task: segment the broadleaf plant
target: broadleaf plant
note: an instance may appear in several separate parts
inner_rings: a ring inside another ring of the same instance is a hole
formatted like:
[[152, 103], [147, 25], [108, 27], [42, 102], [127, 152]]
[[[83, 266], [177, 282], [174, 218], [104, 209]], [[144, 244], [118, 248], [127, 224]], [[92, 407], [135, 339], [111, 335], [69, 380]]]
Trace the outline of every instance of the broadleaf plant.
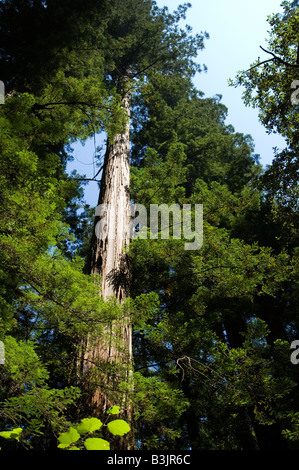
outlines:
[[[113, 436], [123, 436], [130, 431], [130, 427], [128, 423], [121, 419], [114, 420], [104, 424], [100, 419], [92, 417], [82, 419], [80, 423], [70, 426], [67, 431], [59, 434], [58, 439], [59, 443], [57, 448], [67, 450], [83, 450], [84, 448], [87, 450], [110, 450], [110, 443], [97, 434], [103, 427], [106, 427]], [[21, 428], [16, 428], [9, 431], [4, 431], [0, 432], [0, 437], [7, 439], [16, 440], [18, 441], [23, 429]], [[114, 415], [120, 413], [120, 407], [116, 406], [112, 406], [106, 413], [108, 415]], [[84, 441], [83, 436], [87, 434], [88, 436]]]
[[[113, 420], [107, 423], [103, 423], [100, 419], [92, 417], [82, 419], [79, 424], [71, 426], [68, 431], [60, 434], [58, 438], [59, 443], [57, 448], [68, 450], [83, 450], [84, 448], [87, 450], [110, 450], [110, 442], [102, 438], [101, 431], [106, 428], [114, 436], [123, 436], [130, 431], [130, 427], [128, 423], [121, 419]], [[107, 416], [120, 413], [120, 407], [114, 406], [106, 411]], [[85, 435], [89, 436], [84, 439]]]
[[122, 436], [126, 434], [130, 431], [130, 427], [126, 421], [122, 420], [115, 420], [108, 423], [107, 426], [108, 429], [113, 435]]

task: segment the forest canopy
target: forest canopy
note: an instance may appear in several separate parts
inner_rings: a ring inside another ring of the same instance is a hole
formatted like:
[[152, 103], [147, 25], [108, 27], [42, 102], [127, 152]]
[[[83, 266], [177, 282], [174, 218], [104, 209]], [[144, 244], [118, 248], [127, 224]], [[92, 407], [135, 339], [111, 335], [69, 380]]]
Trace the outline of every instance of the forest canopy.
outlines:
[[[298, 104], [291, 100], [293, 82], [299, 79], [299, 1], [282, 1], [283, 13], [269, 16], [268, 60], [250, 63], [231, 80], [231, 86], [244, 86], [244, 103], [258, 108], [261, 121], [269, 133], [276, 132], [286, 138], [286, 148], [274, 154], [273, 163], [264, 169], [254, 151], [254, 136], [237, 132], [227, 121], [228, 110], [219, 95], [208, 97], [194, 86], [194, 76], [206, 70], [199, 53], [208, 45], [208, 32], [195, 33], [186, 24], [191, 4], [182, 4], [173, 12], [151, 0], [4, 0], [0, 2], [0, 80], [5, 84], [5, 101], [0, 106], [0, 442], [1, 450], [134, 450], [297, 450], [299, 445], [299, 372], [297, 355], [290, 346], [299, 339], [298, 294]], [[150, 216], [146, 220], [146, 237], [124, 235], [129, 208], [137, 203], [149, 213], [152, 205], [181, 208], [203, 206], [203, 245], [197, 250], [185, 250], [185, 238], [175, 236], [174, 218], [167, 238], [151, 237]], [[67, 169], [76, 142], [85, 142], [96, 135], [104, 135], [104, 155], [99, 148], [96, 156], [97, 170], [93, 183], [100, 204], [111, 204], [111, 226], [103, 239], [97, 238], [95, 228], [101, 216], [85, 202], [84, 188], [88, 178], [75, 171], [70, 174]]]

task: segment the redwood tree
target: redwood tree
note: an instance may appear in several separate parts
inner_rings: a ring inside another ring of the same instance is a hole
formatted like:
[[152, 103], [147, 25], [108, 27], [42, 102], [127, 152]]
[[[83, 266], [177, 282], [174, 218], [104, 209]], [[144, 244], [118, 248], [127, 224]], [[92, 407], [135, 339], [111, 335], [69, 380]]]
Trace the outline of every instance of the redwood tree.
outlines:
[[[178, 28], [179, 21], [184, 18], [189, 5], [179, 6], [177, 11], [170, 15], [167, 8], [159, 9], [153, 1], [124, 0], [117, 2], [107, 27], [107, 33], [110, 39], [111, 47], [106, 58], [107, 70], [105, 81], [110, 90], [122, 99], [120, 110], [124, 118], [124, 126], [120, 133], [108, 136], [100, 188], [99, 207], [106, 207], [107, 211], [104, 215], [107, 225], [101, 233], [97, 232], [98, 224], [104, 224], [100, 214], [96, 212], [95, 225], [89, 259], [89, 272], [101, 276], [101, 294], [105, 299], [114, 298], [121, 305], [130, 294], [130, 270], [126, 253], [130, 239], [129, 228], [130, 214], [130, 129], [131, 97], [140, 84], [149, 79], [148, 72], [158, 71], [167, 74], [180, 72], [183, 76], [191, 76], [201, 68], [193, 60], [199, 49], [203, 48], [204, 34], [192, 36], [189, 26], [184, 30]], [[89, 391], [89, 396], [93, 409], [103, 412], [111, 405], [116, 404], [122, 407], [124, 417], [132, 422], [133, 416], [128, 394], [132, 389], [132, 332], [131, 319], [129, 313], [123, 313], [121, 319], [117, 319], [103, 332], [103, 336], [88, 343], [85, 353], [83, 370], [89, 384], [94, 382]], [[118, 443], [121, 448], [130, 449], [133, 445], [132, 435]], [[128, 383], [127, 392], [119, 388], [120, 383]], [[99, 369], [99, 375], [94, 378], [96, 373], [95, 369]]]

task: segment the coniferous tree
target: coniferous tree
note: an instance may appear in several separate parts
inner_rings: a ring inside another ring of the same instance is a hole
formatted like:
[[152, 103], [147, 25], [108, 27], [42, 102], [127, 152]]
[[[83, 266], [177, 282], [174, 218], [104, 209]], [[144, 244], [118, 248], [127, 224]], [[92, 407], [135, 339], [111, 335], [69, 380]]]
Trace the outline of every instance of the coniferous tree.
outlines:
[[[137, 241], [132, 247], [134, 289], [138, 292], [155, 291], [159, 297], [159, 307], [154, 317], [143, 323], [135, 339], [136, 357], [140, 357], [140, 369], [147, 375], [155, 375], [172, 384], [180, 385], [191, 406], [175, 426], [182, 426], [182, 436], [193, 449], [255, 449], [286, 448], [288, 445], [282, 434], [283, 426], [287, 426], [287, 400], [296, 383], [296, 374], [292, 369], [289, 356], [289, 338], [285, 318], [290, 318], [293, 307], [285, 302], [295, 277], [291, 273], [296, 265], [296, 259], [281, 251], [277, 241], [280, 231], [279, 224], [270, 219], [271, 208], [261, 189], [259, 179], [261, 168], [254, 154], [251, 137], [234, 134], [232, 127], [224, 124], [225, 108], [214, 100], [205, 100], [191, 87], [177, 87], [181, 77], [160, 77], [156, 74], [136, 98], [136, 109], [141, 110], [144, 122], [135, 126], [133, 153], [136, 167], [132, 169], [134, 196], [139, 203], [203, 203], [205, 208], [204, 245], [199, 253], [186, 253], [177, 241]], [[162, 440], [152, 441], [141, 427], [144, 446], [174, 445], [168, 437], [167, 444]], [[234, 364], [233, 368], [239, 379], [238, 383], [230, 372], [230, 359]], [[217, 427], [219, 419], [224, 423], [220, 433]], [[205, 120], [199, 118], [201, 109], [205, 111]], [[179, 373], [179, 382], [174, 380], [175, 372]], [[248, 380], [255, 385], [251, 389], [246, 384]], [[177, 159], [171, 159], [171, 149], [176, 155]], [[284, 315], [277, 314], [282, 307]], [[142, 271], [142, 280], [137, 274]]]
[[[74, 2], [6, 0], [0, 4], [1, 72], [8, 94], [0, 112], [1, 221], [0, 226], [1, 327], [0, 340], [5, 342], [6, 362], [0, 365], [0, 431], [18, 425], [24, 430], [18, 442], [4, 442], [4, 448], [57, 449], [57, 434], [85, 416], [99, 416], [111, 405], [120, 405], [123, 415], [133, 424], [138, 449], [264, 450], [297, 448], [298, 437], [298, 372], [290, 360], [290, 342], [297, 338], [298, 256], [296, 248], [296, 110], [290, 100], [290, 80], [296, 79], [297, 2], [284, 2], [284, 16], [272, 16], [268, 62], [256, 64], [239, 80], [247, 86], [246, 99], [250, 102], [254, 88], [264, 124], [287, 136], [288, 146], [265, 173], [258, 163], [252, 137], [238, 133], [226, 122], [227, 111], [219, 96], [207, 98], [192, 85], [192, 76], [202, 68], [194, 62], [197, 53], [203, 46], [204, 34], [193, 36], [189, 27], [183, 30], [178, 26], [188, 10], [185, 4], [172, 14], [150, 1], [125, 0]], [[185, 239], [175, 239], [173, 226], [169, 239], [136, 239], [132, 242], [118, 230], [127, 225], [129, 203], [154, 204], [204, 204], [203, 245], [199, 250], [185, 250]], [[66, 174], [66, 163], [71, 157], [71, 144], [78, 139], [84, 140], [104, 130], [107, 136], [105, 159], [100, 163], [101, 179], [99, 203], [111, 204], [110, 216], [117, 218], [116, 239], [96, 239], [95, 228], [98, 220], [80, 222], [76, 210], [82, 199], [84, 176]], [[133, 432], [112, 442], [113, 449], [127, 449], [133, 446]]]
[[[92, 273], [100, 274], [102, 279], [101, 292], [104, 298], [114, 297], [121, 302], [129, 296], [130, 282], [130, 275], [127, 256], [125, 252], [129, 245], [130, 173], [130, 135], [129, 131], [132, 87], [138, 87], [138, 81], [146, 78], [148, 70], [165, 68], [173, 73], [173, 69], [179, 66], [183, 74], [194, 72], [198, 67], [191, 61], [203, 44], [203, 35], [194, 37], [178, 29], [177, 24], [184, 15], [187, 7], [180, 7], [176, 13], [170, 16], [165, 9], [159, 10], [153, 1], [132, 1], [117, 2], [114, 13], [108, 25], [108, 33], [117, 50], [116, 54], [112, 56], [113, 66], [109, 73], [112, 82], [121, 98], [121, 107], [124, 113], [125, 125], [124, 131], [107, 140], [107, 147], [103, 169], [99, 201], [99, 207], [107, 206], [107, 226], [104, 237], [94, 235], [91, 248], [90, 267]], [[118, 388], [120, 382], [132, 383], [132, 332], [131, 319], [128, 315], [120, 322], [110, 326], [106, 333], [106, 337], [87, 345], [87, 352], [84, 358], [85, 369], [88, 374], [88, 363], [109, 364], [116, 366], [115, 372], [111, 374], [112, 380], [103, 383], [102, 390], [96, 386], [92, 399], [95, 407], [106, 410], [113, 402], [113, 393], [109, 394], [106, 390]], [[123, 391], [118, 395], [127, 418], [132, 422], [132, 407]], [[121, 444], [126, 448], [133, 448], [128, 436]], [[120, 368], [125, 368], [121, 373]]]
[[272, 203], [272, 209], [274, 217], [282, 225], [283, 229], [280, 236], [282, 245], [289, 245], [291, 250], [298, 245], [298, 221], [296, 215], [298, 207], [298, 97], [299, 45], [298, 41], [299, 15], [298, 2], [282, 1], [283, 13], [271, 15], [268, 20], [270, 28], [270, 34], [266, 45], [260, 45], [264, 55], [263, 60], [255, 61], [247, 71], [239, 72], [235, 81], [230, 83], [236, 86], [241, 85], [245, 86], [244, 97], [245, 105], [253, 105], [259, 109], [259, 119], [269, 133], [276, 132], [285, 138], [286, 148], [280, 151], [276, 149], [273, 161], [263, 176], [261, 183], [267, 191], [268, 198]]

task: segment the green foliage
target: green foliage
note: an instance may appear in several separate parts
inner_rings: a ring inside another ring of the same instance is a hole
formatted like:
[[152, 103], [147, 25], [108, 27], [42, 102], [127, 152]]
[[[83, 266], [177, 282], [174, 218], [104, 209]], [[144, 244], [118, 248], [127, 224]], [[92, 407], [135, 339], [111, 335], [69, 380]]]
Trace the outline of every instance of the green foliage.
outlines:
[[[59, 2], [55, 0], [26, 2], [13, 0], [0, 3], [1, 73], [9, 95], [0, 109], [0, 282], [0, 339], [5, 344], [5, 363], [0, 365], [0, 437], [3, 448], [50, 450], [59, 448], [70, 450], [110, 450], [110, 443], [131, 431], [127, 421], [111, 418], [121, 413], [118, 406], [111, 407], [102, 421], [89, 408], [80, 378], [85, 359], [81, 352], [88, 338], [88, 347], [96, 346], [112, 324], [125, 316], [133, 319], [134, 391], [128, 382], [115, 385], [115, 394], [129, 396], [134, 407], [134, 431], [138, 449], [168, 449], [231, 450], [296, 448], [298, 444], [298, 371], [290, 362], [290, 341], [297, 338], [299, 329], [298, 314], [297, 184], [298, 114], [290, 99], [290, 84], [296, 77], [296, 51], [298, 39], [298, 11], [294, 2], [283, 2], [284, 14], [270, 17], [269, 49], [274, 55], [237, 77], [238, 84], [245, 85], [245, 102], [260, 108], [260, 119], [269, 131], [277, 131], [286, 137], [288, 148], [276, 155], [273, 164], [264, 174], [255, 154], [252, 136], [236, 132], [226, 121], [227, 110], [220, 97], [207, 98], [192, 85], [192, 76], [202, 68], [195, 59], [208, 34], [192, 35], [190, 27], [181, 28], [189, 5], [181, 5], [173, 14], [151, 1], [130, 0], [103, 2]], [[132, 141], [131, 200], [144, 204], [204, 204], [204, 244], [199, 251], [184, 251], [184, 240], [134, 240], [128, 253], [132, 276], [131, 297], [121, 305], [101, 299], [98, 277], [86, 274], [85, 257], [92, 225], [90, 208], [84, 206], [84, 223], [76, 214], [82, 203], [83, 193], [78, 174], [66, 175], [66, 164], [71, 158], [71, 144], [105, 130], [108, 140], [121, 131], [126, 119], [120, 102], [129, 87], [132, 97]], [[119, 365], [95, 361], [86, 385], [92, 389], [118, 377]], [[84, 418], [78, 423], [78, 409]]]
[[[192, 154], [183, 128], [176, 133], [178, 119], [171, 118], [174, 107], [169, 89], [154, 93], [154, 85], [150, 90], [153, 95], [147, 94], [145, 89], [144, 110], [147, 104], [152, 113], [142, 129], [137, 126], [133, 139], [133, 155], [144, 155], [144, 160], [132, 169], [132, 195], [137, 202], [147, 205], [151, 203], [183, 203], [204, 204], [204, 244], [200, 251], [185, 252], [181, 240], [135, 240], [131, 245], [131, 260], [134, 296], [146, 292], [155, 292], [159, 299], [152, 307], [152, 316], [145, 315], [142, 323], [138, 321], [135, 342], [137, 363], [146, 383], [154, 380], [180, 391], [189, 405], [182, 409], [174, 408], [171, 415], [175, 421], [169, 421], [166, 409], [161, 412], [153, 399], [143, 407], [143, 397], [136, 391], [137, 408], [145, 421], [137, 425], [138, 435], [142, 436], [141, 448], [153, 449], [160, 448], [175, 449], [177, 444], [195, 449], [240, 449], [259, 448], [258, 436], [268, 427], [284, 426], [288, 400], [296, 385], [296, 373], [291, 373], [285, 329], [273, 312], [281, 305], [289, 319], [286, 292], [293, 284], [293, 272], [296, 262], [287, 252], [274, 251], [276, 228], [269, 217], [270, 212], [256, 183], [261, 170], [254, 155], [250, 154], [253, 149], [249, 138], [233, 134], [229, 127], [225, 129], [223, 117], [212, 120], [198, 137], [197, 141], [212, 144], [213, 157], [205, 160], [202, 152], [202, 172], [198, 172], [200, 152]], [[236, 157], [237, 169], [243, 168], [242, 176], [235, 172], [236, 179], [231, 178], [228, 155]], [[175, 161], [173, 177], [169, 154], [172, 147], [179, 157]], [[202, 109], [211, 109], [211, 104], [201, 100]], [[194, 139], [196, 132], [193, 125], [190, 135]], [[169, 389], [164, 389], [165, 396], [169, 401]], [[233, 150], [227, 144], [229, 140], [236, 146]], [[214, 101], [214, 111], [222, 109]], [[145, 420], [152, 433], [148, 437]], [[220, 161], [207, 173], [218, 157]], [[228, 425], [219, 427], [219, 420]], [[263, 219], [266, 212], [268, 220]]]
[[50, 388], [47, 384], [49, 377], [49, 373], [36, 352], [37, 347], [33, 341], [17, 341], [14, 337], [5, 336], [5, 363], [1, 368], [0, 374], [1, 378], [0, 396], [1, 398], [1, 415], [6, 417], [5, 422], [18, 422], [23, 427], [24, 444], [30, 448], [31, 444], [35, 437], [43, 434], [45, 428], [51, 423], [52, 428], [56, 433], [59, 428], [65, 425], [66, 421], [64, 413], [78, 399], [80, 392], [78, 388], [72, 387], [67, 387], [63, 389], [58, 389]]
[[298, 116], [297, 105], [291, 101], [291, 96], [293, 92], [292, 83], [298, 79], [298, 39], [299, 23], [298, 6], [296, 2], [282, 1], [283, 13], [269, 16], [268, 21], [270, 28], [267, 44], [263, 49], [267, 52], [263, 60], [255, 61], [247, 71], [238, 73], [235, 82], [231, 81], [232, 85], [237, 86], [242, 85], [245, 89], [243, 95], [245, 104], [258, 108], [260, 120], [265, 127], [268, 133], [279, 133], [285, 140], [286, 148], [280, 151], [276, 149], [273, 161], [261, 179], [260, 187], [266, 190], [268, 197], [272, 204], [272, 217], [283, 227], [280, 234], [281, 246], [289, 246], [291, 250], [298, 245], [298, 224], [296, 214], [298, 210]]
[[[99, 437], [87, 437], [84, 435], [93, 436], [97, 436], [100, 429], [106, 428], [114, 436], [123, 436], [130, 431], [130, 427], [126, 421], [120, 419], [111, 421], [104, 424], [97, 418], [84, 418], [78, 425], [70, 426], [67, 431], [59, 434], [58, 439], [58, 448], [66, 450], [110, 450], [110, 443], [106, 440]], [[23, 437], [23, 444], [25, 444], [26, 432], [23, 428], [15, 428], [9, 431], [4, 431], [0, 432], [0, 437], [6, 439], [19, 441], [21, 433]], [[120, 407], [114, 406], [107, 411], [108, 415], [120, 413]], [[38, 428], [34, 432], [39, 433]]]
[[234, 85], [245, 84], [244, 99], [246, 104], [251, 104], [259, 109], [259, 117], [269, 132], [277, 132], [286, 137], [288, 143], [296, 142], [295, 136], [298, 131], [296, 107], [291, 104], [291, 85], [293, 81], [298, 78], [296, 66], [297, 54], [299, 20], [298, 11], [298, 6], [294, 8], [290, 1], [282, 1], [283, 14], [273, 14], [267, 18], [270, 28], [266, 49], [273, 55], [265, 55], [265, 62], [261, 59], [258, 67], [259, 62], [255, 61], [250, 70], [245, 73], [239, 72]]
[[58, 446], [60, 448], [66, 448], [77, 441], [80, 437], [80, 435], [77, 430], [72, 427], [70, 427], [68, 431], [64, 433], [60, 434], [61, 435], [57, 438], [60, 443]]
[[6, 431], [0, 432], [0, 437], [2, 437], [6, 439], [14, 439], [19, 440], [20, 435], [23, 430], [21, 429], [23, 428], [16, 428], [10, 431]]
[[100, 429], [101, 428], [103, 424], [99, 419], [95, 418], [85, 418], [87, 419], [82, 419], [80, 424], [77, 427], [77, 431], [81, 434], [92, 432], [93, 432]]
[[[4, 438], [5, 439], [14, 440], [19, 441], [20, 435], [22, 433], [23, 429], [21, 428], [15, 428], [10, 431], [6, 431], [0, 432], [0, 437]], [[0, 449], [1, 451], [1, 446]]]
[[118, 414], [119, 414], [120, 410], [121, 409], [117, 406], [114, 406], [112, 407], [107, 410], [107, 414], [113, 414], [111, 415]]
[[[188, 399], [176, 384], [174, 371], [172, 383], [167, 383], [166, 377], [155, 375], [155, 367], [150, 368], [150, 363], [147, 364], [151, 373], [146, 377], [147, 369], [145, 366], [141, 371], [134, 374], [134, 389], [133, 402], [135, 406], [135, 412], [134, 416], [137, 435], [141, 438], [141, 449], [146, 450], [156, 449], [165, 450], [174, 448], [176, 440], [180, 438], [182, 434], [182, 430], [179, 423], [180, 417], [189, 407], [189, 403]], [[167, 359], [164, 354], [163, 361]]]
[[129, 432], [130, 431], [130, 427], [125, 421], [121, 420], [115, 420], [108, 423], [107, 426], [108, 429], [113, 435], [122, 436]]
[[[101, 433], [105, 428], [114, 436], [123, 436], [130, 431], [130, 427], [127, 422], [121, 419], [114, 420], [104, 423], [97, 418], [83, 418], [79, 424], [74, 427], [71, 426], [66, 432], [60, 434], [58, 438], [59, 443], [57, 448], [68, 450], [83, 450], [84, 448], [87, 450], [110, 450], [110, 443], [101, 437], [97, 437], [101, 429]], [[107, 410], [107, 415], [112, 415], [120, 413], [120, 407], [114, 406]], [[86, 433], [89, 436], [97, 436], [95, 437], [85, 437]], [[76, 446], [72, 445], [76, 443]]]
[[86, 450], [110, 450], [110, 446], [109, 442], [100, 438], [87, 438], [84, 444], [86, 448]]
[[[173, 145], [180, 146], [180, 151], [177, 150], [178, 158], [177, 164], [181, 161], [180, 152], [184, 151], [184, 186], [187, 190], [188, 198], [192, 190], [192, 186], [197, 178], [203, 179], [208, 183], [215, 181], [225, 184], [233, 191], [239, 190], [249, 181], [255, 178], [261, 169], [256, 164], [256, 156], [252, 154], [254, 148], [252, 138], [235, 132], [232, 126], [226, 124], [227, 109], [220, 101], [222, 97], [208, 98], [202, 98], [202, 93], [195, 89], [189, 78], [183, 78], [179, 75], [156, 73], [149, 74], [148, 80], [140, 86], [133, 100], [133, 112], [135, 107], [142, 120], [140, 126], [140, 119], [135, 123], [133, 119], [132, 148], [133, 161], [136, 166], [146, 166], [148, 147], [155, 149], [161, 159], [168, 159], [167, 154]], [[168, 165], [175, 173], [175, 165], [170, 161]]]

